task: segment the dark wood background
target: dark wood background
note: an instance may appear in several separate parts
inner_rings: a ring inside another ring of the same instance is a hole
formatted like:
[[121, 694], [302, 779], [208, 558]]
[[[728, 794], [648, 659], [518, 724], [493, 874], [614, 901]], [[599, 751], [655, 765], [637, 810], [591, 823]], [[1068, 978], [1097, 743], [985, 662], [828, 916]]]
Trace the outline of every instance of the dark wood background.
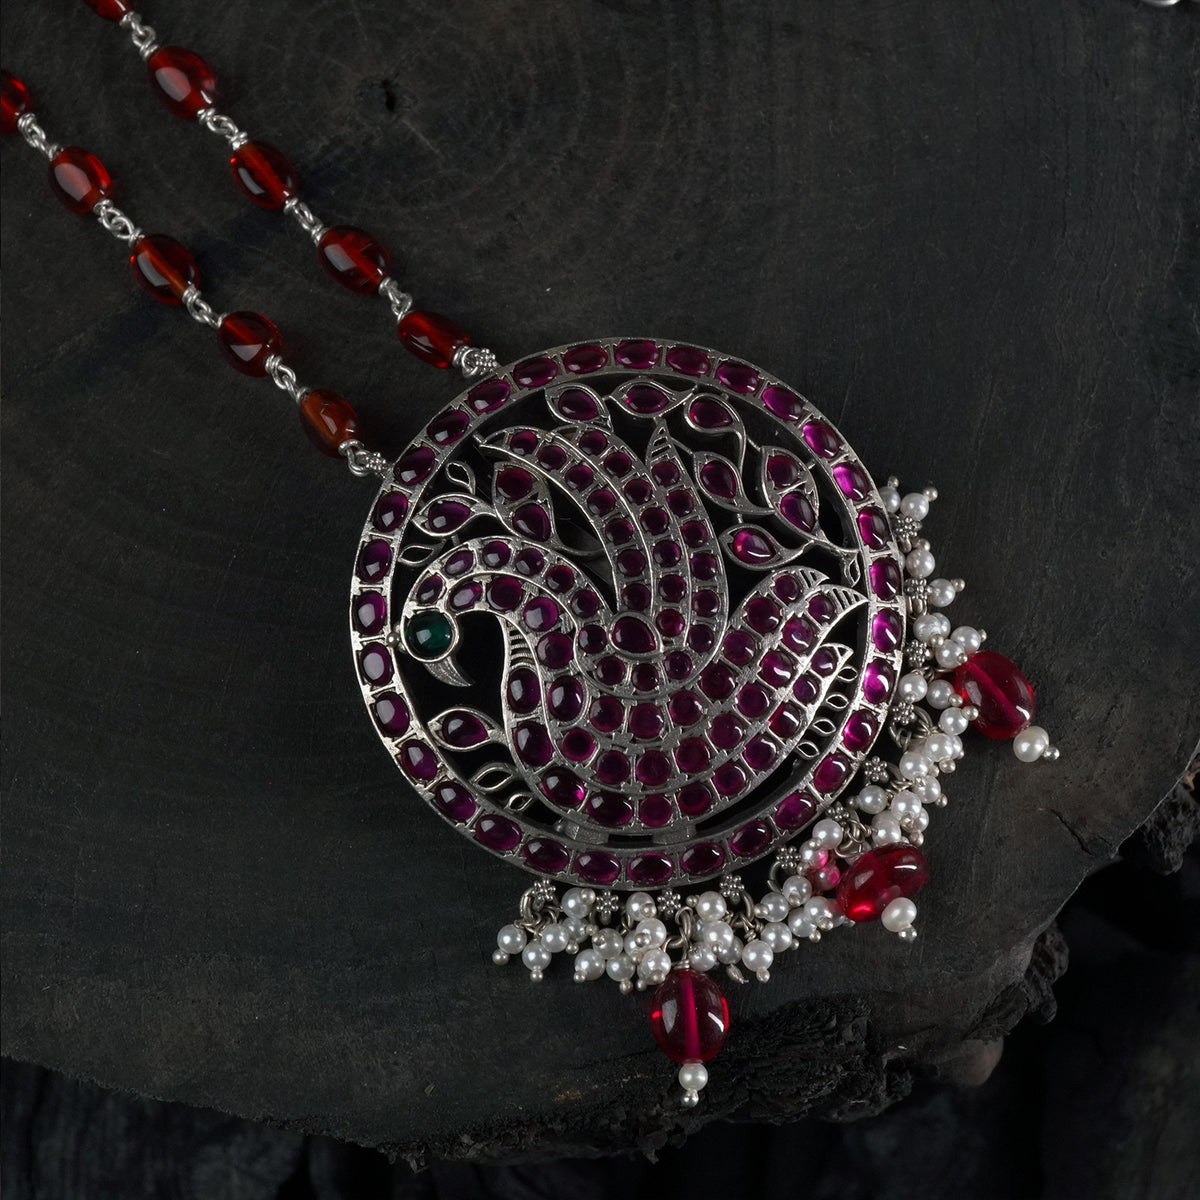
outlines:
[[[1124, 0], [830, 4], [504, 3], [147, 2], [144, 18], [215, 63], [234, 119], [292, 154], [317, 213], [377, 231], [407, 263], [401, 276], [428, 307], [454, 315], [507, 358], [588, 334], [660, 332], [730, 349], [794, 382], [848, 432], [868, 465], [942, 490], [929, 528], [946, 567], [971, 585], [959, 608], [1029, 670], [1064, 761], [1023, 769], [1003, 747], [976, 746], [932, 825], [921, 939], [910, 952], [866, 931], [795, 955], [770, 983], [733, 996], [735, 1031], [698, 1113], [682, 1118], [636, 1001], [552, 973], [542, 987], [489, 963], [493, 934], [524, 880], [471, 850], [406, 790], [362, 714], [344, 640], [346, 578], [370, 491], [310, 451], [281, 392], [227, 372], [208, 333], [134, 288], [115, 241], [54, 203], [39, 158], [11, 139], [3, 150], [4, 328], [5, 1053], [118, 1087], [417, 1155], [496, 1155], [652, 1144], [715, 1116], [856, 1115], [901, 1094], [914, 1073], [957, 1061], [1044, 1004], [1062, 952], [1046, 926], [1083, 877], [1110, 857], [1181, 773], [1199, 732], [1194, 479], [1198, 443], [1197, 18], [1191, 4], [1163, 12]], [[218, 141], [160, 110], [123, 35], [75, 3], [8, 2], [2, 13], [5, 66], [27, 79], [51, 136], [100, 153], [138, 223], [192, 245], [218, 308], [262, 308], [282, 326], [304, 379], [345, 392], [394, 451], [455, 389], [394, 344], [383, 308], [331, 288], [301, 235], [235, 192]]]

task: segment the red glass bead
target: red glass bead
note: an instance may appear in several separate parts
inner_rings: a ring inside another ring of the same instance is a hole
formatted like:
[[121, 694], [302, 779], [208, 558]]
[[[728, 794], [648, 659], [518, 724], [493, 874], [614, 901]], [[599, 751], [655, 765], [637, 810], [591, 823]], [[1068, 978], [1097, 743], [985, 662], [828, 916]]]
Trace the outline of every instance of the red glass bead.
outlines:
[[70, 210], [78, 214], [86, 214], [102, 199], [111, 194], [111, 177], [99, 158], [81, 147], [69, 146], [60, 151], [50, 162], [49, 173], [52, 190]]
[[953, 686], [965, 703], [975, 706], [979, 711], [979, 717], [971, 724], [986, 736], [995, 739], [1010, 739], [1030, 725], [1036, 711], [1036, 699], [1029, 681], [1010, 659], [994, 651], [983, 651], [975, 654], [956, 670], [952, 678]]
[[199, 286], [199, 271], [192, 253], [179, 242], [165, 235], [156, 234], [142, 237], [133, 245], [130, 260], [134, 275], [140, 285], [159, 301], [173, 306], [181, 304], [183, 295], [189, 286]]
[[279, 330], [269, 319], [255, 312], [243, 311], [227, 314], [222, 320], [217, 331], [222, 353], [231, 366], [243, 374], [260, 377], [266, 374], [266, 364], [269, 357], [280, 353], [282, 344]]
[[4, 70], [0, 76], [0, 126], [5, 134], [17, 132], [19, 118], [32, 110], [32, 99], [26, 86], [19, 78]]
[[328, 390], [312, 390], [304, 396], [299, 406], [299, 412], [305, 433], [316, 447], [323, 453], [332, 457], [339, 457], [339, 446], [357, 437], [359, 429], [358, 417], [355, 411], [345, 399], [336, 393]]
[[402, 344], [417, 357], [439, 368], [451, 367], [456, 350], [470, 343], [470, 337], [461, 329], [447, 318], [438, 314], [411, 310], [397, 324], [397, 335]]
[[841, 877], [836, 894], [838, 904], [847, 917], [856, 922], [862, 922], [878, 918], [893, 900], [914, 895], [924, 886], [928, 878], [927, 862], [919, 849], [908, 845], [898, 844], [869, 850], [852, 862]]
[[99, 16], [103, 19], [118, 22], [133, 9], [128, 0], [85, 0], [86, 4]]
[[146, 60], [150, 80], [161, 100], [174, 115], [183, 119], [193, 119], [199, 111], [214, 105], [217, 93], [216, 77], [209, 64], [194, 52], [179, 46], [158, 47]]
[[297, 194], [297, 181], [294, 167], [284, 154], [275, 147], [265, 142], [248, 141], [235, 150], [230, 160], [231, 172], [236, 183], [246, 196], [259, 206], [268, 209], [278, 209]]
[[673, 971], [654, 993], [650, 1017], [653, 1034], [660, 1049], [675, 1062], [708, 1061], [718, 1053], [725, 1041], [729, 1024], [728, 1004], [718, 985], [707, 976], [687, 969]]
[[337, 226], [327, 230], [318, 243], [318, 257], [323, 267], [331, 277], [347, 289], [359, 294], [373, 294], [391, 270], [391, 258], [385, 247], [371, 235], [359, 228], [348, 226]]

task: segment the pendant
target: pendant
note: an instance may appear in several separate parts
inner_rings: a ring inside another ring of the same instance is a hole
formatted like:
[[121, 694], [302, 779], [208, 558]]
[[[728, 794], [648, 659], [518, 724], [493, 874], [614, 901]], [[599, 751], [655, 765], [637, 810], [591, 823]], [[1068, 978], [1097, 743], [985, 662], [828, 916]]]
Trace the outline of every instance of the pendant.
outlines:
[[[498, 936], [497, 963], [518, 955], [536, 980], [559, 952], [573, 955], [576, 981], [611, 978], [624, 989], [657, 987], [650, 1020], [659, 1045], [679, 1064], [685, 1104], [695, 1103], [728, 1025], [727, 1003], [709, 972], [765, 980], [777, 955], [832, 929], [874, 919], [911, 941], [915, 894], [928, 875], [921, 849], [929, 808], [944, 802], [938, 777], [953, 770], [968, 722], [985, 716], [1011, 733], [1032, 733], [1033, 691], [1009, 660], [979, 649], [983, 635], [930, 610], [951, 603], [959, 587], [939, 578], [919, 527], [934, 494], [880, 489], [835, 426], [792, 388], [757, 367], [706, 348], [655, 339], [604, 339], [546, 350], [473, 384], [424, 428], [389, 470], [361, 537], [351, 594], [352, 647], [364, 699], [385, 746], [412, 787], [464, 837], [539, 878]], [[765, 892], [755, 901], [737, 872], [775, 852]], [[895, 763], [871, 754], [886, 728]], [[1038, 757], [1056, 757], [1043, 731]], [[979, 659], [998, 659], [980, 683]]]

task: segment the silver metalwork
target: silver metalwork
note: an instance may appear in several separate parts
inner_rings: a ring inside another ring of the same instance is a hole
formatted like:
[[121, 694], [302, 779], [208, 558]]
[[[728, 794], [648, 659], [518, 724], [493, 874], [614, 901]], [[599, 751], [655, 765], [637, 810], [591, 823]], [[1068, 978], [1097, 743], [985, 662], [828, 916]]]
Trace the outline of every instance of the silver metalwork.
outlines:
[[142, 237], [142, 232], [128, 216], [109, 199], [103, 199], [96, 204], [92, 210], [101, 226], [119, 240], [131, 245]]
[[153, 28], [143, 23], [138, 15], [132, 11], [126, 13], [119, 22], [120, 27], [126, 29], [135, 48], [143, 59], [147, 59], [158, 47], [157, 36]]
[[246, 143], [249, 139], [247, 134], [228, 116], [211, 107], [200, 110], [196, 115], [196, 120], [208, 130], [227, 141], [231, 148], [236, 150]]
[[198, 322], [215, 329], [219, 327], [224, 319], [225, 314], [217, 313], [203, 297], [199, 289], [194, 284], [185, 289], [182, 298], [183, 304], [191, 317]]
[[379, 285], [378, 292], [388, 303], [397, 321], [402, 320], [412, 308], [414, 300], [411, 295], [403, 291], [397, 281], [390, 277], [386, 277]]
[[493, 373], [498, 367], [497, 357], [491, 349], [466, 345], [458, 348], [451, 363], [468, 379], [476, 378]]
[[310, 389], [299, 384], [295, 372], [285, 363], [280, 355], [274, 354], [266, 358], [265, 369], [268, 376], [276, 386], [290, 395], [298, 405]]
[[51, 142], [38, 122], [34, 113], [28, 111], [18, 119], [17, 128], [26, 142], [33, 148], [43, 154], [49, 159], [53, 159], [60, 151], [61, 147], [55, 143]]
[[357, 439], [351, 439], [341, 444], [338, 448], [339, 453], [345, 458], [350, 472], [357, 477], [364, 477], [371, 474], [386, 477], [389, 465], [387, 458], [378, 452], [369, 450]]
[[327, 230], [327, 226], [323, 224], [306, 204], [297, 198], [293, 197], [284, 204], [283, 211], [293, 218], [309, 236], [315, 245], [319, 243]]

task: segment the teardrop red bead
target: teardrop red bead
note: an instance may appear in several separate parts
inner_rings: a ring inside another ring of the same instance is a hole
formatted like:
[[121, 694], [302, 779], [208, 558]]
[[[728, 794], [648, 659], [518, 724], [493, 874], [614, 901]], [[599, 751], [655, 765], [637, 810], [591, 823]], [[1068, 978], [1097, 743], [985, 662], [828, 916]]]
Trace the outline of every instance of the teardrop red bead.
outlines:
[[135, 278], [144, 289], [161, 302], [173, 306], [181, 304], [183, 295], [189, 286], [199, 286], [199, 271], [192, 253], [179, 242], [165, 235], [156, 234], [142, 237], [133, 245], [130, 260]]
[[193, 119], [198, 112], [213, 105], [218, 94], [215, 73], [206, 61], [193, 51], [179, 46], [165, 46], [155, 50], [146, 60], [148, 75], [157, 95], [174, 115], [184, 120]]
[[842, 874], [836, 893], [837, 902], [843, 913], [853, 921], [860, 922], [876, 919], [894, 899], [914, 896], [925, 884], [929, 876], [926, 861], [920, 850], [905, 843], [878, 848], [868, 851], [852, 862]]
[[653, 1034], [660, 1049], [675, 1062], [708, 1061], [717, 1054], [725, 1042], [729, 1025], [728, 1004], [718, 985], [706, 975], [687, 969], [673, 971], [654, 993], [650, 1018]]
[[49, 176], [52, 189], [69, 210], [78, 214], [87, 214], [100, 200], [109, 196], [111, 192], [111, 178], [102, 161], [95, 155], [81, 147], [68, 146], [55, 155], [49, 166]]
[[337, 393], [327, 390], [311, 390], [302, 398], [299, 408], [303, 428], [312, 443], [323, 453], [331, 457], [339, 457], [338, 446], [357, 437], [359, 426], [357, 414], [350, 404]]
[[971, 724], [987, 737], [1000, 740], [1012, 738], [1031, 723], [1036, 711], [1036, 699], [1031, 683], [1010, 659], [994, 651], [982, 651], [975, 654], [954, 672], [952, 683], [965, 704], [974, 705], [979, 711], [979, 717]]
[[433, 313], [411, 310], [397, 324], [397, 335], [402, 344], [415, 356], [439, 368], [447, 368], [452, 365], [456, 351], [471, 341], [465, 332], [446, 317]]

